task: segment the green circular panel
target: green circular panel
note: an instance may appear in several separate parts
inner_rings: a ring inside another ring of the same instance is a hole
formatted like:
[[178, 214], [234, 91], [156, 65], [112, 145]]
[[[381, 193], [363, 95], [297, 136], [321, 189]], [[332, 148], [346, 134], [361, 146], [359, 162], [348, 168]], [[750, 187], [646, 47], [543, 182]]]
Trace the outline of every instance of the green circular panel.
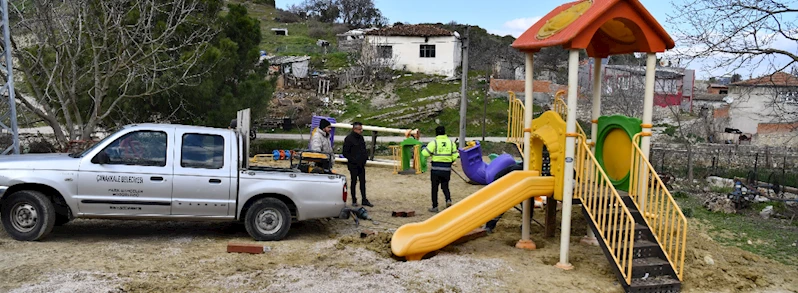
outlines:
[[611, 182], [616, 189], [628, 191], [629, 181], [629, 168], [631, 164], [632, 149], [631, 140], [634, 135], [642, 131], [641, 123], [640, 119], [619, 115], [603, 116], [598, 119], [598, 128], [595, 152], [595, 156], [602, 168], [607, 174]]

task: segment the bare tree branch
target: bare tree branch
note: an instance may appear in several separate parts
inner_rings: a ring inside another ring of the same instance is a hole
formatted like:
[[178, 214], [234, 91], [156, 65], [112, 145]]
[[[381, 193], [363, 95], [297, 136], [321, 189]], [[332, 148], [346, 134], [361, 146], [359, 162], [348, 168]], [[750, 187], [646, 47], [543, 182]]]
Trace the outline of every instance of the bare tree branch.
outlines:
[[39, 0], [27, 6], [26, 1], [17, 1], [20, 5], [14, 6], [14, 38], [23, 40], [21, 44], [14, 43], [14, 57], [21, 61], [18, 69], [24, 82], [20, 98], [24, 105], [54, 129], [58, 142], [64, 146], [68, 140], [89, 137], [98, 124], [112, 113], [121, 102], [127, 99], [147, 97], [190, 83], [209, 69], [197, 72], [198, 61], [217, 32], [211, 21], [202, 15], [216, 15], [207, 12], [202, 0], [144, 0], [122, 1], [78, 0], [67, 1]]

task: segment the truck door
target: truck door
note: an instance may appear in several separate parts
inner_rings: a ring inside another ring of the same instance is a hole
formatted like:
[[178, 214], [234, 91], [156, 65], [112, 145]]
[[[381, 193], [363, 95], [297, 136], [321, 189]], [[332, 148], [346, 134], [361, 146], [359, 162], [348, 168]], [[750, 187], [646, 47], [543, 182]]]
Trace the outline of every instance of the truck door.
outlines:
[[226, 140], [233, 139], [232, 132], [223, 130], [208, 129], [199, 131], [195, 129], [187, 130], [176, 130], [175, 145], [179, 146], [176, 150], [175, 156], [177, 163], [174, 167], [174, 188], [172, 196], [172, 215], [210, 216], [228, 216], [228, 206], [235, 206], [235, 200], [231, 195], [231, 191], [233, 170], [237, 170], [237, 160], [232, 159], [233, 150], [225, 149], [234, 144]]
[[167, 150], [168, 135], [166, 131], [136, 130], [123, 135], [107, 145], [95, 156], [106, 155], [106, 161], [99, 161], [95, 158], [87, 158], [81, 164], [78, 179], [78, 206], [81, 213], [94, 214], [107, 214], [130, 215], [140, 214], [157, 215], [169, 215], [172, 192], [172, 155]]

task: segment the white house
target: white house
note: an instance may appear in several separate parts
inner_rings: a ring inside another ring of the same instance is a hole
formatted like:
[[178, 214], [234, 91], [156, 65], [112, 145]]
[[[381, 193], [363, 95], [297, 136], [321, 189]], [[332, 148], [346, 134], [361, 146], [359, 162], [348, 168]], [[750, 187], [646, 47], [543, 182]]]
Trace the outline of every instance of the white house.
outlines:
[[412, 72], [449, 76], [453, 76], [460, 65], [461, 59], [461, 46], [459, 34], [448, 30], [431, 25], [396, 25], [391, 27], [366, 32], [366, 42], [372, 45], [364, 48], [363, 57], [377, 59], [383, 64], [397, 70], [404, 70]]
[[729, 84], [729, 93], [727, 101], [731, 102], [729, 111], [730, 127], [739, 129], [744, 132], [757, 134], [782, 133], [796, 131], [798, 127], [798, 77], [782, 72], [778, 72], [770, 75]]

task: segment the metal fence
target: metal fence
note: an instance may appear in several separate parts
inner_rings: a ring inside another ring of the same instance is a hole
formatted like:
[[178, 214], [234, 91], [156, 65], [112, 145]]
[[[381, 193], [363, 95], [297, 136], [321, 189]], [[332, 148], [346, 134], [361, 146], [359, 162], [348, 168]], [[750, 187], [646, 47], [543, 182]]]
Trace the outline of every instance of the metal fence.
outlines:
[[[767, 149], [754, 151], [737, 151], [731, 148], [718, 148], [716, 149], [704, 149], [694, 150], [692, 155], [694, 179], [700, 179], [709, 176], [717, 176], [727, 178], [743, 178], [749, 180], [756, 180], [769, 183], [778, 183], [784, 186], [798, 187], [798, 154], [790, 152], [772, 152]], [[688, 173], [687, 152], [685, 148], [660, 148], [654, 147], [649, 159], [658, 173], [669, 173], [678, 178], [687, 178]]]

